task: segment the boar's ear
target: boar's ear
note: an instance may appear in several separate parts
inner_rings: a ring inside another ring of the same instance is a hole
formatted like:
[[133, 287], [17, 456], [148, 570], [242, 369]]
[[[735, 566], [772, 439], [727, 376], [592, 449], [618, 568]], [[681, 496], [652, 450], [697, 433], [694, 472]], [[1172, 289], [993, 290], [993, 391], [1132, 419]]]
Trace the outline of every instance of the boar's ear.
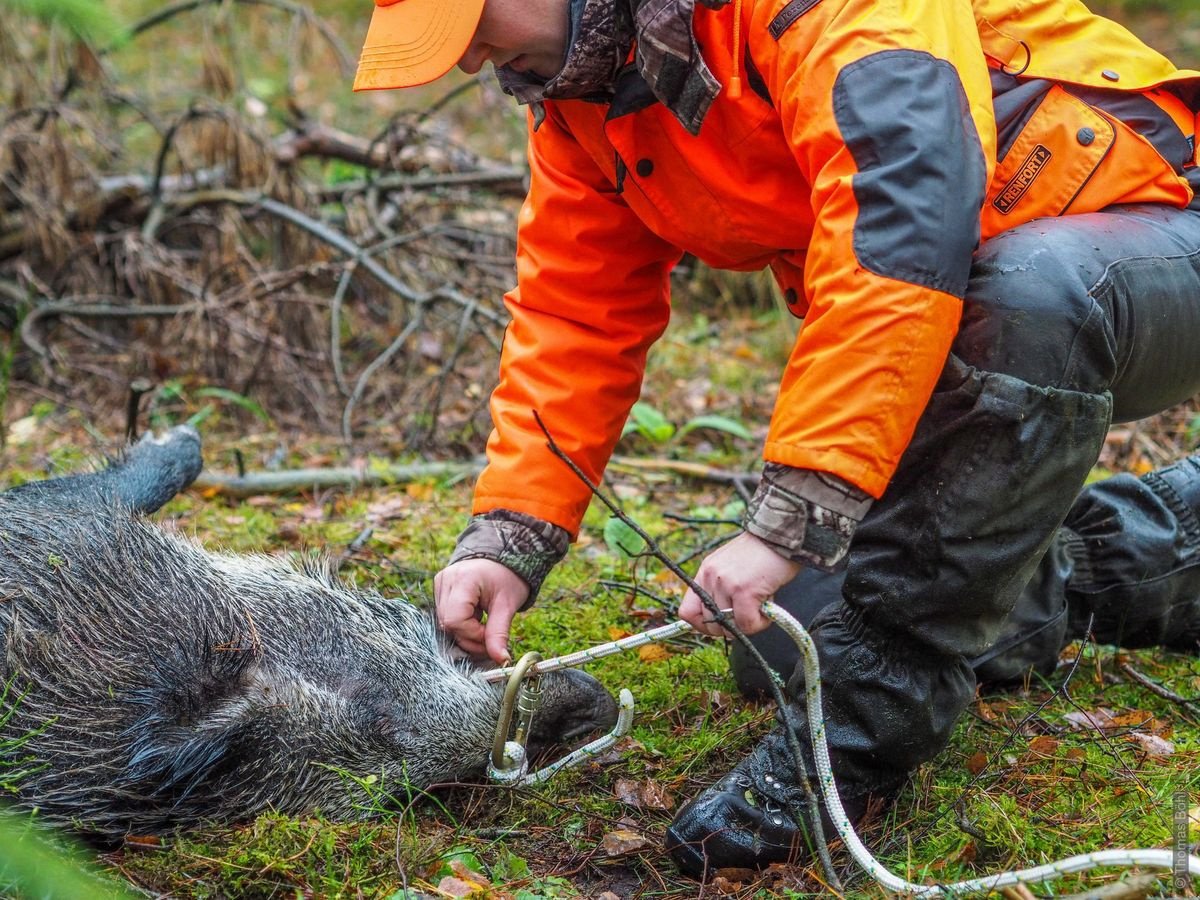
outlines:
[[211, 785], [236, 770], [246, 759], [253, 744], [252, 735], [255, 730], [254, 716], [249, 708], [243, 708], [237, 715], [206, 722], [193, 726], [174, 726], [144, 734], [135, 742], [122, 782], [140, 794], [182, 802], [203, 785]]
[[256, 744], [252, 737], [262, 727], [262, 688], [256, 684], [258, 668], [255, 653], [220, 653], [206, 648], [198, 671], [165, 671], [162, 659], [157, 674], [162, 690], [148, 690], [140, 699], [150, 710], [129, 729], [130, 755], [122, 781], [140, 794], [184, 800], [202, 784], [210, 784], [237, 768]]
[[177, 802], [184, 800], [197, 788], [233, 771], [244, 758], [251, 730], [250, 718], [243, 716], [239, 719], [225, 721], [215, 727], [175, 728], [146, 740], [135, 746], [121, 781], [138, 792], [153, 797], [172, 798]]

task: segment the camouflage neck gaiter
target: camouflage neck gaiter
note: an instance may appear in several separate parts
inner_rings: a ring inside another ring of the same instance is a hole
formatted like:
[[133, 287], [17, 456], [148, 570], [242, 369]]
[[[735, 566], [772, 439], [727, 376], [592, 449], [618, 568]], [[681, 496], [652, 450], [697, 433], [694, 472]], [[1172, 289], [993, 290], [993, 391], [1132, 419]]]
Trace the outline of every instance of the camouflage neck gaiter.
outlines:
[[570, 0], [570, 41], [562, 70], [547, 80], [529, 72], [520, 73], [503, 66], [496, 71], [503, 89], [523, 104], [532, 104], [537, 127], [545, 116], [541, 104], [546, 99], [586, 99], [604, 103], [612, 99], [616, 77], [636, 39], [636, 65], [651, 91], [691, 134], [698, 133], [702, 120], [721, 87], [704, 61], [691, 27], [696, 1], [714, 10], [725, 6], [730, 0]]

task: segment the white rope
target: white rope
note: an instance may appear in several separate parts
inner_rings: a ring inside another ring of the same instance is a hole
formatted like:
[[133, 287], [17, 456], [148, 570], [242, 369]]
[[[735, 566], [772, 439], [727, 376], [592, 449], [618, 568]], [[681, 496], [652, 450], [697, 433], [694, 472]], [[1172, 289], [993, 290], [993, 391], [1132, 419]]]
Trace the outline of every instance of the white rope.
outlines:
[[[856, 834], [843, 808], [834, 779], [825, 732], [817, 651], [808, 633], [793, 616], [773, 602], [763, 603], [764, 616], [780, 625], [800, 649], [806, 676], [806, 702], [817, 773], [827, 810], [839, 836], [857, 864], [887, 890], [922, 897], [934, 897], [989, 893], [1000, 888], [1025, 883], [1040, 883], [1096, 868], [1108, 866], [1139, 866], [1171, 870], [1174, 863], [1174, 852], [1163, 849], [1116, 849], [1076, 855], [1059, 861], [1016, 871], [1006, 872], [946, 885], [929, 885], [910, 882], [891, 872], [872, 855]], [[688, 623], [680, 621], [575, 653], [541, 661], [530, 669], [530, 676], [575, 666], [653, 642], [665, 640], [692, 631]], [[543, 780], [559, 770], [599, 751], [586, 752], [594, 745], [589, 745], [551, 766], [525, 778], [520, 783]], [[488, 682], [504, 681], [513, 669], [496, 669], [484, 675]], [[1200, 857], [1189, 854], [1187, 858], [1188, 874], [1200, 878]], [[626, 715], [625, 697], [630, 693], [624, 689], [621, 693], [621, 716]], [[627, 715], [632, 716], [632, 698], [629, 694]]]

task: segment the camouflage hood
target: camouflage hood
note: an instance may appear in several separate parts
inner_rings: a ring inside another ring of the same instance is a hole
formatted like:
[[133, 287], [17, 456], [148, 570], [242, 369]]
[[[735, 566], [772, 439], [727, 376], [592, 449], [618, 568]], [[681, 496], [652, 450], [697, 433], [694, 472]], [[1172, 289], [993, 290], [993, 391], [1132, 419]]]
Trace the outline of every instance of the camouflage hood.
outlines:
[[549, 79], [503, 67], [497, 70], [502, 88], [521, 103], [533, 105], [536, 128], [544, 117], [543, 100], [582, 99], [604, 102], [611, 101], [617, 73], [623, 67], [636, 41], [635, 64], [652, 92], [693, 135], [699, 131], [701, 121], [721, 87], [701, 56], [691, 25], [696, 1], [714, 10], [725, 6], [730, 0], [570, 0], [570, 42], [561, 72]]

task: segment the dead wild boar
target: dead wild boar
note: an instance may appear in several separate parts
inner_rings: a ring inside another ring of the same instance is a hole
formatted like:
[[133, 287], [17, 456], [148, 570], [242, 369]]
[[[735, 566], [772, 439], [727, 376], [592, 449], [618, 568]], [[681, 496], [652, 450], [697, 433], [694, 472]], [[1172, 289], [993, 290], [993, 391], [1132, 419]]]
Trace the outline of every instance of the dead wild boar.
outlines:
[[[358, 780], [370, 776], [391, 794], [479, 774], [485, 765], [498, 713], [500, 688], [484, 682], [469, 664], [453, 660], [430, 614], [404, 601], [346, 587], [326, 568], [262, 556], [212, 552], [143, 519], [193, 480], [201, 468], [199, 439], [192, 429], [178, 427], [161, 439], [146, 438], [102, 471], [29, 483], [0, 494], [0, 783], [18, 773], [12, 801], [52, 822], [111, 837], [244, 820], [269, 809], [292, 814], [318, 810], [334, 818], [361, 818], [374, 808]], [[594, 679], [577, 671], [543, 677], [545, 703], [535, 722], [534, 743], [563, 742], [616, 721], [616, 703]]]

